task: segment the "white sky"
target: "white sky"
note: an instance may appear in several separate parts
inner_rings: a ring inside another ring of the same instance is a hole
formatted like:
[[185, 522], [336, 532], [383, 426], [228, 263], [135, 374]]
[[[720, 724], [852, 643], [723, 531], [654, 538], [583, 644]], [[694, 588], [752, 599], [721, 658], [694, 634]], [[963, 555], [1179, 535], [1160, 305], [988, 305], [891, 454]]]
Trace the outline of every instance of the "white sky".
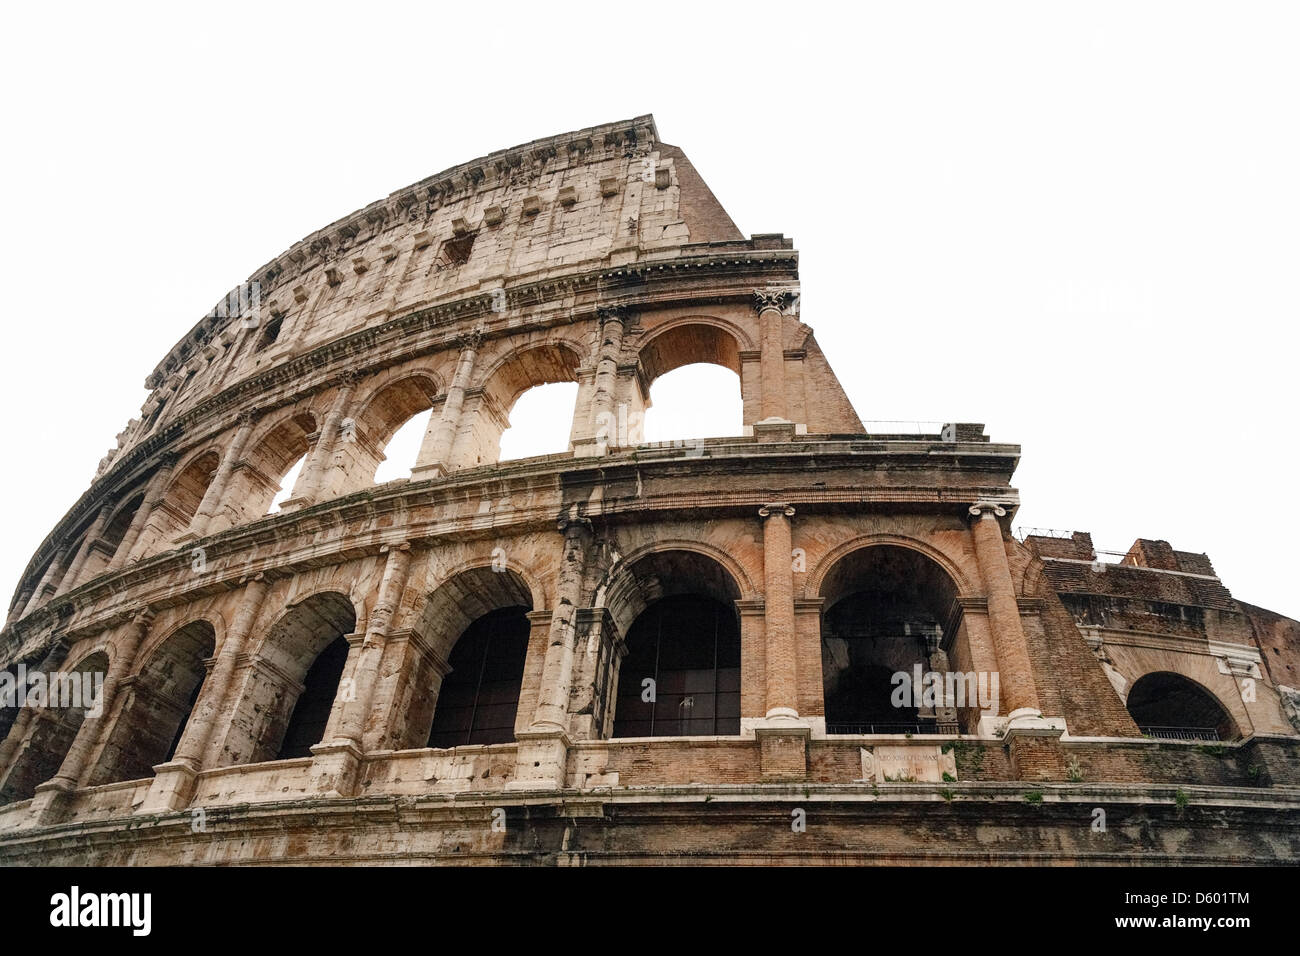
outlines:
[[[4, 203], [5, 335], [0, 381], [9, 451], [0, 496], [9, 506], [0, 551], [0, 584], [7, 599], [33, 549], [88, 485], [97, 463], [146, 396], [142, 382], [165, 352], [230, 288], [302, 236], [375, 199], [451, 165], [535, 138], [653, 111], [663, 139], [683, 148], [744, 232], [785, 232], [801, 251], [802, 311], [864, 420], [985, 421], [992, 439], [1022, 444], [1020, 524], [1091, 530], [1098, 547], [1124, 550], [1137, 535], [1167, 539], [1178, 549], [1207, 552], [1236, 597], [1300, 617], [1293, 547], [1299, 539], [1296, 366], [1300, 246], [1300, 13], [1285, 4], [1116, 3], [711, 5], [662, 1], [653, 4], [289, 5], [9, 6], [0, 48], [5, 148], [0, 155]], [[650, 438], [682, 437], [706, 410], [726, 422], [734, 379], [714, 371], [669, 413], [660, 388]]]

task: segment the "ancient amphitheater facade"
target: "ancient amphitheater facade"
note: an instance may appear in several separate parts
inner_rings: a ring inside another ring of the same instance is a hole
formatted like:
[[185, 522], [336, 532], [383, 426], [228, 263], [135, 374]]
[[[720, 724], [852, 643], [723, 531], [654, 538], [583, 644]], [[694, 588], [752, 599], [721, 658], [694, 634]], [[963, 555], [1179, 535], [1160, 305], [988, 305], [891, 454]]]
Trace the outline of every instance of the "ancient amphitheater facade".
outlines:
[[[12, 863], [524, 862], [1271, 862], [1300, 859], [1299, 623], [1234, 600], [1205, 557], [1141, 538], [1120, 562], [1099, 561], [1087, 534], [1012, 536], [1018, 446], [990, 440], [981, 424], [951, 423], [928, 434], [891, 434], [863, 425], [799, 309], [798, 253], [781, 234], [742, 236], [681, 150], [660, 142], [652, 118], [642, 117], [534, 142], [460, 165], [391, 195], [308, 237], [262, 268], [183, 338], [148, 377], [149, 397], [84, 495], [52, 531], [19, 580], [0, 640], [9, 696], [0, 725], [0, 861]], [[705, 361], [736, 372], [744, 408], [739, 434], [692, 442], [646, 443], [640, 431], [652, 384], [668, 371]], [[512, 406], [532, 386], [577, 382], [568, 450], [543, 457], [498, 461]], [[432, 409], [411, 477], [375, 484], [386, 445], [403, 422]], [[40, 695], [29, 675], [84, 677], [97, 694], [72, 700], [55, 676]], [[303, 461], [289, 498], [269, 512], [285, 474]]]

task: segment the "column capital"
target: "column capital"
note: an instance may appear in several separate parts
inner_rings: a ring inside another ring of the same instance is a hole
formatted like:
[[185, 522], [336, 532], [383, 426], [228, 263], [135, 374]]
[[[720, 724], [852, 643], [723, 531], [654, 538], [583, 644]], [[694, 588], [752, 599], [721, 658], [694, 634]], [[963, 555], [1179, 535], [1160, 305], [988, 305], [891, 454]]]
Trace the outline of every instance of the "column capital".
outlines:
[[631, 310], [629, 306], [621, 304], [613, 304], [604, 306], [598, 306], [596, 310], [597, 318], [601, 325], [612, 321], [625, 325], [631, 317]]
[[1003, 506], [995, 502], [982, 501], [971, 505], [968, 509], [969, 514], [976, 517], [981, 517], [987, 515], [998, 518], [1006, 516], [1007, 512]]
[[340, 388], [354, 388], [366, 375], [359, 370], [350, 368], [343, 371], [336, 377], [335, 384]]
[[583, 533], [592, 533], [592, 524], [590, 519], [584, 516], [574, 514], [561, 516], [557, 521], [557, 530], [567, 537]]
[[455, 340], [458, 346], [463, 350], [477, 351], [481, 346], [484, 337], [484, 333], [482, 329], [474, 329], [457, 334]]
[[795, 508], [789, 504], [783, 503], [769, 503], [759, 508], [758, 513], [761, 518], [767, 518], [777, 514], [788, 518], [795, 514]]
[[157, 463], [159, 469], [171, 469], [177, 464], [181, 457], [180, 452], [174, 449], [169, 449], [158, 454]]
[[260, 411], [256, 409], [246, 409], [237, 416], [237, 424], [241, 427], [253, 425], [260, 417]]
[[789, 304], [794, 300], [795, 290], [787, 288], [771, 288], [769, 289], [754, 289], [753, 294], [753, 307], [760, 315], [769, 309], [785, 315]]

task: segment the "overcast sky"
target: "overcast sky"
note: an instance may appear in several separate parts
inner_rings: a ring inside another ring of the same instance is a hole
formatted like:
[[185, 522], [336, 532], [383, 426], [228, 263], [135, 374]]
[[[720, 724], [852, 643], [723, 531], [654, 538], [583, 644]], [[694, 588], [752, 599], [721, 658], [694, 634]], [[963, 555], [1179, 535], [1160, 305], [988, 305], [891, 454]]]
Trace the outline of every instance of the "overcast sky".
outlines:
[[[89, 484], [97, 463], [147, 396], [142, 383], [159, 359], [227, 290], [306, 234], [402, 186], [492, 150], [595, 124], [653, 112], [663, 140], [682, 147], [745, 234], [783, 231], [801, 252], [802, 310], [863, 420], [980, 421], [995, 440], [1022, 444], [1020, 524], [1092, 531], [1098, 547], [1125, 550], [1136, 536], [1163, 538], [1179, 549], [1208, 553], [1235, 597], [1300, 617], [1294, 546], [1299, 539], [1296, 332], [1300, 300], [1300, 36], [1295, 5], [1190, 3], [714, 5], [662, 2], [621, 4], [210, 4], [203, 13], [172, 5], [11, 5], [3, 34], [5, 347], [0, 385], [9, 442], [0, 495], [9, 506], [0, 564], [6, 601], [33, 550]], [[686, 369], [656, 388], [652, 438], [739, 419], [735, 377]]]

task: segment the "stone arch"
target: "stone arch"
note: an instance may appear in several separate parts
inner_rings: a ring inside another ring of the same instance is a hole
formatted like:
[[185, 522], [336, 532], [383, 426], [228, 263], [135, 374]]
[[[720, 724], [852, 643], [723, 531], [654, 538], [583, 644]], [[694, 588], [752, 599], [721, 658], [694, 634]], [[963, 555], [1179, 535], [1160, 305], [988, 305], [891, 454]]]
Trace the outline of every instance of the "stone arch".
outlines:
[[336, 456], [346, 477], [334, 480], [339, 489], [357, 490], [373, 483], [377, 469], [385, 459], [385, 450], [396, 432], [415, 416], [434, 408], [443, 389], [437, 376], [425, 370], [405, 370], [399, 373], [381, 376], [379, 381], [373, 384], [365, 398], [357, 404], [357, 411], [351, 415], [351, 427], [343, 426], [348, 432], [339, 443]]
[[618, 625], [621, 633], [626, 631], [626, 625], [644, 607], [626, 603], [630, 594], [639, 593], [640, 587], [629, 575], [633, 566], [655, 553], [688, 552], [719, 565], [730, 585], [723, 584], [713, 589], [720, 599], [726, 594], [729, 600], [743, 599], [758, 593], [746, 569], [729, 553], [709, 543], [688, 539], [663, 539], [636, 549], [621, 557], [607, 572], [595, 592], [594, 607], [608, 609]]
[[113, 652], [110, 645], [102, 644], [83, 653], [74, 664], [61, 666], [57, 672], [62, 675], [81, 675], [76, 685], [60, 681], [59, 702], [69, 706], [55, 706], [54, 689], [50, 687], [46, 703], [35, 715], [0, 790], [0, 804], [32, 798], [37, 786], [55, 776], [88, 714], [88, 703], [80, 692], [83, 688], [93, 693], [95, 675], [106, 675]]
[[455, 467], [468, 467], [499, 462], [502, 435], [509, 426], [509, 415], [519, 398], [529, 389], [548, 384], [579, 381], [578, 371], [584, 361], [581, 346], [562, 340], [525, 345], [511, 350], [485, 369], [479, 380], [481, 385], [467, 394], [462, 420], [469, 425], [462, 428], [453, 447], [452, 462]]
[[[337, 692], [347, 656], [346, 638], [353, 633], [358, 616], [351, 598], [335, 589], [315, 591], [289, 605], [270, 626], [254, 652], [231, 728], [232, 735], [240, 727], [248, 737], [227, 743], [228, 752], [250, 754], [250, 763], [283, 758], [286, 746], [302, 757], [307, 747], [325, 738], [338, 710]], [[329, 667], [312, 671], [324, 656]]]
[[[734, 735], [740, 732], [742, 658], [740, 620], [736, 603], [743, 595], [741, 579], [712, 550], [691, 541], [692, 547], [672, 547], [660, 542], [622, 560], [609, 576], [600, 596], [627, 650], [608, 682], [612, 708], [611, 733], [617, 737]], [[645, 687], [653, 686], [656, 692], [647, 699]]]
[[719, 365], [741, 375], [740, 352], [756, 349], [742, 328], [732, 323], [710, 316], [696, 315], [678, 318], [657, 327], [638, 346], [637, 357], [647, 389], [663, 374], [688, 364], [703, 363]]
[[411, 692], [403, 717], [403, 747], [439, 747], [510, 742], [519, 723], [525, 673], [544, 647], [530, 647], [531, 621], [527, 615], [536, 608], [533, 590], [522, 574], [510, 568], [479, 565], [460, 570], [444, 578], [427, 596], [413, 631], [420, 636], [420, 652], [411, 664]]
[[878, 535], [839, 547], [819, 563], [809, 583], [809, 593], [823, 599], [820, 618], [823, 698], [828, 733], [858, 734], [956, 732], [959, 722], [973, 728], [979, 711], [973, 704], [992, 694], [992, 674], [985, 674], [983, 696], [968, 702], [963, 686], [960, 715], [953, 701], [926, 701], [911, 675], [900, 683], [899, 674], [950, 673], [950, 658], [963, 665], [971, 660], [969, 633], [961, 612], [961, 578], [954, 567], [931, 549], [911, 540]]
[[1241, 728], [1230, 707], [1212, 690], [1188, 676], [1169, 670], [1149, 670], [1129, 685], [1125, 699], [1126, 708], [1141, 732], [1146, 736], [1158, 739], [1189, 740], [1239, 740], [1242, 736]]
[[309, 410], [298, 408], [262, 425], [250, 437], [244, 454], [231, 475], [207, 532], [212, 535], [230, 527], [257, 520], [266, 515], [281, 486], [282, 481], [295, 463], [309, 452], [317, 427], [317, 419]]
[[[639, 344], [637, 352], [639, 393], [630, 397], [633, 406], [640, 404], [640, 414], [647, 414], [653, 405], [655, 385], [659, 384], [658, 397], [662, 403], [666, 394], [670, 405], [673, 397], [683, 399], [681, 380], [660, 382], [664, 377], [688, 366], [711, 365], [729, 371], [734, 377], [735, 418], [728, 414], [726, 422], [714, 422], [713, 434], [741, 435], [747, 418], [745, 411], [745, 390], [741, 352], [745, 350], [743, 330], [721, 320], [707, 316], [689, 316], [673, 320], [651, 332], [649, 338]], [[719, 410], [725, 407], [721, 402], [723, 392], [719, 392]], [[678, 435], [657, 437], [682, 437]]]
[[207, 446], [194, 452], [182, 463], [178, 465], [164, 493], [149, 515], [145, 528], [133, 550], [133, 554], [143, 557], [160, 550], [168, 549], [172, 541], [188, 529], [221, 463], [221, 452], [217, 447]]
[[825, 597], [822, 592], [827, 573], [844, 557], [864, 548], [881, 545], [891, 545], [915, 551], [939, 565], [957, 586], [958, 597], [974, 597], [982, 594], [982, 586], [976, 581], [949, 555], [935, 546], [914, 537], [890, 533], [874, 533], [854, 537], [839, 544], [826, 553], [809, 572], [804, 591], [808, 598]]
[[192, 712], [207, 672], [205, 661], [215, 654], [217, 632], [210, 622], [201, 619], [191, 621], [173, 629], [139, 656], [142, 662], [133, 676], [122, 684], [123, 703], [89, 780], [91, 786], [152, 776], [152, 767], [171, 759], [186, 723]]

